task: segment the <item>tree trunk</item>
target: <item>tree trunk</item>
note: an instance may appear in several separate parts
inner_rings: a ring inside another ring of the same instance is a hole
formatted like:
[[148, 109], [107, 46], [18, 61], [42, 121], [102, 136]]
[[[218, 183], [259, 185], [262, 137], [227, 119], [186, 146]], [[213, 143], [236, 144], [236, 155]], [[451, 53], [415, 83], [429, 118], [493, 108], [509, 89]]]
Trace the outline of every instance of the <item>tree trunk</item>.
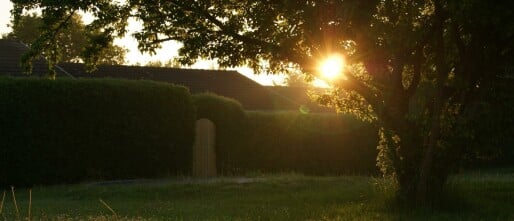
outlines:
[[440, 91], [436, 96], [434, 103], [433, 111], [430, 124], [430, 130], [426, 140], [425, 149], [421, 161], [419, 176], [416, 193], [416, 200], [417, 206], [424, 206], [427, 202], [427, 197], [433, 187], [429, 183], [429, 178], [434, 175], [432, 173], [434, 158], [434, 151], [440, 138], [441, 126], [441, 116], [442, 100]]
[[411, 143], [408, 147], [404, 145], [401, 149], [411, 149], [412, 155], [402, 155], [402, 159], [399, 165], [400, 167], [397, 174], [398, 190], [398, 196], [401, 204], [408, 207], [423, 207], [430, 206], [433, 201], [440, 195], [446, 180], [446, 172], [445, 168], [433, 168], [437, 159], [433, 148], [429, 154], [427, 148], [422, 152], [422, 142], [417, 143]]
[[[423, 133], [420, 128], [410, 127], [400, 133], [401, 141], [397, 150], [397, 158], [399, 159], [396, 177], [398, 184], [398, 196], [401, 203], [408, 207], [421, 207], [430, 206], [430, 202], [440, 195], [446, 180], [446, 170], [443, 164], [441, 168], [435, 168], [435, 164], [437, 160], [435, 151], [440, 133], [440, 116], [431, 120], [435, 121], [431, 124], [430, 133]], [[438, 115], [440, 115], [440, 111], [437, 111]]]
[[435, 25], [436, 29], [435, 40], [434, 42], [436, 55], [435, 60], [437, 78], [436, 76], [435, 94], [433, 98], [433, 105], [430, 111], [431, 112], [430, 121], [430, 129], [424, 135], [426, 138], [423, 154], [421, 158], [421, 163], [419, 166], [419, 174], [417, 182], [415, 202], [416, 200], [416, 206], [427, 206], [427, 196], [436, 194], [435, 191], [438, 191], [440, 185], [444, 185], [444, 183], [440, 184], [440, 180], [444, 178], [440, 171], [434, 171], [435, 150], [441, 137], [441, 116], [444, 105], [443, 91], [444, 89], [444, 83], [447, 78], [450, 69], [445, 60], [444, 26], [445, 16], [442, 5], [436, 1], [435, 4], [435, 12], [437, 20]]
[[416, 128], [409, 128], [409, 129], [400, 134], [401, 138], [401, 142], [398, 148], [397, 152], [398, 158], [400, 161], [398, 164], [399, 168], [397, 170], [397, 177], [399, 192], [399, 199], [403, 204], [410, 205], [414, 202], [415, 198], [417, 178], [418, 177], [419, 167], [420, 150], [419, 146], [421, 145], [422, 141], [420, 134], [416, 132]]

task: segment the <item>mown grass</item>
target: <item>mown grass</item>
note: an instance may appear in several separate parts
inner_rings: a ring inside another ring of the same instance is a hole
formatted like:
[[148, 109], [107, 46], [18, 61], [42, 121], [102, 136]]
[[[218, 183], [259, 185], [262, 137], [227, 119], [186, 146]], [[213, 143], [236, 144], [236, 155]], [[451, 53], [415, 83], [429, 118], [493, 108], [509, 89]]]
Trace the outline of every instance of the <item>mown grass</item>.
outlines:
[[[437, 209], [408, 211], [397, 209], [391, 205], [394, 188], [389, 180], [358, 176], [326, 177], [314, 177], [290, 174], [286, 175], [278, 175], [256, 176], [250, 179], [222, 178], [207, 180], [198, 180], [186, 178], [177, 178], [155, 181], [143, 181], [120, 184], [88, 184], [42, 187], [32, 188], [32, 203], [31, 220], [324, 220], [328, 221], [343, 220], [514, 220], [514, 170], [504, 170], [465, 174], [452, 177], [449, 187], [450, 193]], [[22, 219], [28, 219], [28, 189], [16, 190], [16, 198]], [[16, 220], [16, 210], [13, 205], [11, 193], [7, 192], [0, 219], [7, 220]], [[100, 200], [114, 210], [115, 215]]]

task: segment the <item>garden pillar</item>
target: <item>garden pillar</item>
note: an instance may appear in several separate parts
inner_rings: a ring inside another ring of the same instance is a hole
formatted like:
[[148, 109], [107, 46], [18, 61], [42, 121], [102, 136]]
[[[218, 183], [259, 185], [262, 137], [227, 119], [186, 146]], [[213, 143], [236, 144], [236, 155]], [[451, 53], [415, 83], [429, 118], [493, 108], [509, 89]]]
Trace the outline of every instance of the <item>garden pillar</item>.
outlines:
[[193, 149], [193, 176], [198, 177], [212, 177], [217, 175], [216, 166], [215, 141], [215, 126], [213, 122], [208, 119], [203, 118], [196, 121], [196, 130], [195, 141]]

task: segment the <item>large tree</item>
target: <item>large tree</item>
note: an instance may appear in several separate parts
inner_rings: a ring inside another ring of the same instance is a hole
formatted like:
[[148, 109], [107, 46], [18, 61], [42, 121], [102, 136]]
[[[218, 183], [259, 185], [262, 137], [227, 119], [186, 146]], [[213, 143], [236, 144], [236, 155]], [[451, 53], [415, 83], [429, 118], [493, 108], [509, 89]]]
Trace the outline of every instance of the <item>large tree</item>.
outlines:
[[[82, 18], [79, 14], [74, 14], [67, 18], [65, 26], [64, 25], [50, 34], [54, 45], [52, 48], [56, 53], [43, 50], [40, 53], [55, 56], [56, 61], [69, 62], [82, 62], [87, 58], [83, 53], [88, 42], [88, 35], [92, 36], [99, 35], [99, 30], [87, 29], [85, 24], [83, 23]], [[5, 38], [18, 40], [30, 46], [34, 42], [36, 42], [41, 35], [46, 34], [48, 27], [44, 26], [45, 18], [44, 18], [34, 13], [19, 16], [12, 27], [12, 31], [5, 36]], [[100, 51], [96, 62], [100, 64], [123, 64], [125, 61], [125, 55], [127, 50], [110, 42]]]
[[103, 32], [91, 39], [87, 53], [93, 59], [97, 51], [111, 42], [115, 37], [124, 35], [128, 17], [135, 17], [143, 22], [143, 29], [135, 35], [139, 42], [140, 50], [153, 52], [164, 41], [174, 40], [184, 43], [179, 52], [182, 64], [191, 64], [198, 59], [216, 59], [221, 66], [248, 65], [257, 71], [282, 72], [294, 69], [309, 75], [317, 75], [316, 66], [320, 59], [334, 53], [345, 55], [347, 66], [344, 79], [334, 83], [333, 94], [318, 97], [321, 102], [335, 106], [343, 112], [353, 113], [380, 126], [380, 146], [379, 165], [384, 173], [394, 176], [398, 183], [400, 196], [409, 202], [423, 203], [443, 187], [449, 173], [467, 147], [463, 144], [475, 136], [469, 119], [494, 86], [495, 78], [512, 79], [513, 50], [514, 18], [510, 1], [457, 0], [453, 1], [426, 0], [303, 0], [264, 1], [260, 0], [128, 0], [122, 3], [107, 1], [60, 1], [13, 0], [15, 18], [19, 18], [23, 10], [38, 7], [43, 9], [44, 26], [48, 30], [33, 47], [34, 51], [50, 49], [53, 35], [77, 10], [86, 10], [98, 17], [89, 27], [101, 28]]

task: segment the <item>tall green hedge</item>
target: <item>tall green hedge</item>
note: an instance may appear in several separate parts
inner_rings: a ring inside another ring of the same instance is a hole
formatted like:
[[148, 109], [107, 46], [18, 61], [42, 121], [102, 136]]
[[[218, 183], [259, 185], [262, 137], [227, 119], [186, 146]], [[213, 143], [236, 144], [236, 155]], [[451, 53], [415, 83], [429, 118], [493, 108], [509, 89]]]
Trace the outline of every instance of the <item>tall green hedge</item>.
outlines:
[[104, 79], [100, 80], [74, 80], [70, 79], [46, 80], [31, 78], [0, 78], [0, 185], [25, 185], [76, 182], [89, 179], [118, 179], [140, 177], [151, 177], [168, 174], [189, 173], [191, 165], [191, 148], [194, 136], [194, 123], [195, 113], [191, 98], [186, 88], [157, 82]]
[[241, 105], [235, 100], [213, 94], [198, 94], [193, 96], [193, 100], [197, 109], [197, 118], [207, 118], [213, 121], [216, 126], [216, 151], [218, 172], [227, 175], [239, 175], [249, 172], [296, 172], [321, 175], [332, 175], [353, 173], [366, 174], [378, 172], [375, 165], [377, 153], [376, 146], [378, 142], [378, 132], [377, 128], [348, 116], [344, 116], [333, 114], [303, 114], [296, 112], [264, 112], [244, 111]]
[[245, 145], [247, 126], [247, 120], [246, 115], [242, 106], [239, 102], [233, 99], [221, 96], [211, 93], [203, 93], [193, 95], [193, 101], [197, 109], [197, 119], [205, 118], [210, 119], [216, 125], [216, 159], [218, 168], [221, 172], [232, 168], [226, 168], [231, 165], [230, 161], [237, 157], [236, 153], [238, 149]]
[[351, 117], [332, 114], [306, 114], [286, 112], [281, 113], [247, 112], [248, 118], [247, 129], [244, 138], [244, 144], [232, 149], [232, 154], [224, 159], [226, 164], [225, 169], [232, 169], [223, 172], [230, 173], [238, 173], [251, 171], [272, 172], [296, 172], [321, 175], [356, 174], [368, 174], [377, 172], [375, 161], [377, 154], [376, 148], [377, 142], [377, 129], [371, 125], [363, 123]]

